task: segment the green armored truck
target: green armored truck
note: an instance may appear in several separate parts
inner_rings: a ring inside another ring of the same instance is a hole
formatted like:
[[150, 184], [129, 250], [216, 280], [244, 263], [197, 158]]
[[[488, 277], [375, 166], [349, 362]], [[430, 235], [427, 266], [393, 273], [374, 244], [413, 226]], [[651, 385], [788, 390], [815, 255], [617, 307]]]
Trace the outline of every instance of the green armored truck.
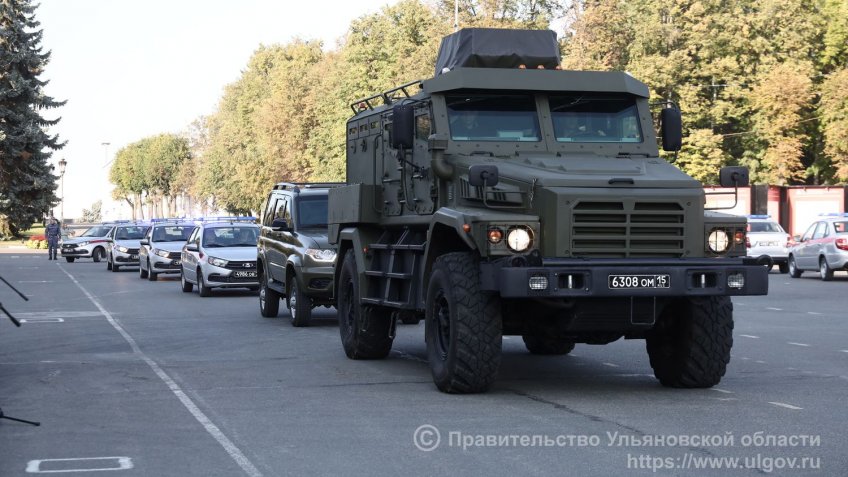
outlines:
[[[746, 258], [746, 219], [706, 209], [702, 185], [660, 157], [647, 86], [623, 72], [561, 71], [558, 44], [552, 31], [465, 29], [443, 39], [433, 78], [406, 84], [351, 104], [354, 114], [347, 124], [347, 185], [329, 190], [329, 240], [338, 247], [335, 281], [342, 344], [349, 359], [379, 359], [389, 355], [397, 322], [424, 319], [428, 360], [436, 387], [448, 393], [484, 392], [498, 376], [503, 335], [521, 335], [530, 353], [558, 355], [569, 353], [577, 343], [606, 344], [621, 339], [645, 339], [653, 372], [663, 385], [675, 387], [710, 387], [720, 382], [730, 358], [733, 324], [731, 295], [766, 295], [768, 284], [764, 262]], [[680, 110], [668, 105], [658, 110], [659, 133], [665, 150], [678, 150], [682, 139]], [[730, 167], [720, 170], [722, 186], [747, 185], [747, 169]]]

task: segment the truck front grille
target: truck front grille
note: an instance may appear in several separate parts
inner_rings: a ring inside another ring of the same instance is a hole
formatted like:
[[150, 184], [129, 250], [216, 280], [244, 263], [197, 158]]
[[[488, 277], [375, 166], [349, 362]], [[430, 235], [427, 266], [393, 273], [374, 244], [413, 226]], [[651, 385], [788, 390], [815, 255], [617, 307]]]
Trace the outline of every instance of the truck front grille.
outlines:
[[591, 201], [579, 202], [573, 207], [572, 226], [572, 255], [582, 257], [611, 258], [650, 257], [678, 258], [683, 256], [685, 218], [683, 206], [676, 202], [655, 202], [643, 201]]

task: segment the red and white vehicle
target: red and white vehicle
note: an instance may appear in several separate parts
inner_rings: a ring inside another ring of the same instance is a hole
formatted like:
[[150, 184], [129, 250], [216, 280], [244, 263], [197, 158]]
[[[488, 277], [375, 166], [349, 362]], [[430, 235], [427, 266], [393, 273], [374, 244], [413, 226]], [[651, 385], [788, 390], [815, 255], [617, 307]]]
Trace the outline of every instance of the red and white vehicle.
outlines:
[[65, 258], [67, 262], [73, 262], [78, 258], [92, 258], [95, 263], [106, 257], [106, 250], [110, 248], [111, 244], [110, 232], [115, 225], [111, 223], [106, 223], [99, 225], [95, 225], [86, 230], [79, 236], [62, 240], [60, 247], [60, 255]]
[[814, 222], [790, 249], [788, 261], [790, 275], [794, 278], [799, 278], [804, 271], [818, 271], [822, 280], [827, 281], [831, 280], [835, 270], [848, 270], [848, 214], [844, 213], [837, 214], [823, 214], [818, 221]]

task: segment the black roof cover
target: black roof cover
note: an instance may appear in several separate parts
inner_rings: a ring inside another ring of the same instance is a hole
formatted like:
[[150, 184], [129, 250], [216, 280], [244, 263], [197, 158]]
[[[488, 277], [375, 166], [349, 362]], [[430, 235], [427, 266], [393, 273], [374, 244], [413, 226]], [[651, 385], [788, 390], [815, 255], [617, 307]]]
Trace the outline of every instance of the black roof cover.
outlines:
[[555, 32], [548, 30], [523, 30], [480, 28], [466, 28], [458, 31], [443, 38], [436, 64], [435, 73], [436, 77], [447, 68], [452, 70], [457, 67], [516, 68], [522, 64], [533, 70], [540, 65], [551, 69], [559, 66], [561, 59]]

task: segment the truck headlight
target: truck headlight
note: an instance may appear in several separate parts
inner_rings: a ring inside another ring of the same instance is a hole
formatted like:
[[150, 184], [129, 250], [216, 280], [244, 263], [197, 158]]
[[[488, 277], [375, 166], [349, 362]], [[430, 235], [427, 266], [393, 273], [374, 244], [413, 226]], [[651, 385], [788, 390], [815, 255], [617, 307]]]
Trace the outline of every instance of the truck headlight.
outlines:
[[506, 238], [508, 247], [513, 251], [518, 252], [522, 252], [528, 249], [532, 244], [532, 237], [531, 232], [528, 228], [521, 226], [517, 226], [508, 230]]
[[157, 255], [164, 258], [168, 258], [169, 254], [169, 252], [165, 250], [158, 249], [154, 249], [153, 252]]
[[333, 262], [336, 258], [336, 254], [335, 250], [327, 249], [313, 249], [311, 248], [306, 250], [306, 254], [311, 258], [316, 261], [325, 262]]
[[207, 260], [209, 264], [218, 267], [225, 267], [229, 263], [227, 262], [229, 261], [214, 257], [209, 256]]
[[730, 243], [729, 237], [726, 231], [722, 229], [713, 229], [710, 233], [708, 237], [707, 243], [710, 250], [715, 253], [722, 253], [726, 252]]
[[118, 251], [119, 251], [123, 253], [128, 253], [129, 251], [130, 250], [126, 247], [120, 246], [118, 247]]

